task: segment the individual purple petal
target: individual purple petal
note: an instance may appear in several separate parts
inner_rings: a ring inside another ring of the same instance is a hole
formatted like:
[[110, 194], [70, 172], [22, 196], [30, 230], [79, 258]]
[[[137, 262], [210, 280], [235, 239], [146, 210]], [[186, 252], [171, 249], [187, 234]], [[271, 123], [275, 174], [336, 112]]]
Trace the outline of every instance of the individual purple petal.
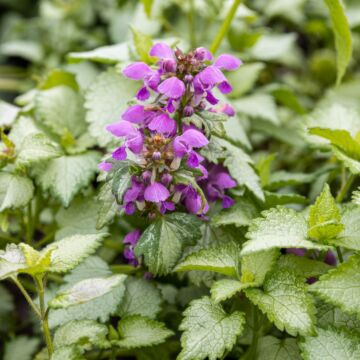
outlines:
[[166, 173], [161, 176], [161, 183], [165, 185], [166, 186], [168, 186], [171, 182], [173, 178], [171, 174], [167, 173]]
[[212, 93], [211, 91], [207, 91], [206, 99], [210, 104], [214, 105], [218, 103], [219, 101]]
[[226, 79], [222, 72], [216, 67], [214, 66], [207, 66], [203, 71], [199, 73], [200, 80], [203, 85], [212, 87], [216, 85], [225, 81], [226, 81]]
[[204, 159], [203, 157], [194, 151], [191, 151], [189, 155], [189, 157], [187, 163], [189, 167], [193, 168], [197, 168], [202, 160]]
[[137, 133], [129, 137], [127, 137], [126, 146], [135, 154], [140, 154], [143, 148], [144, 139], [142, 134], [138, 131], [137, 132]]
[[163, 113], [158, 116], [154, 117], [154, 119], [149, 123], [148, 128], [153, 131], [155, 131], [161, 134], [169, 134], [173, 133], [176, 129], [176, 121], [168, 116], [167, 114]]
[[154, 183], [150, 185], [145, 189], [144, 196], [145, 200], [156, 203], [164, 201], [170, 196], [170, 194], [168, 190], [165, 186], [160, 183], [154, 182]]
[[174, 104], [173, 99], [169, 98], [166, 106], [166, 110], [170, 113], [173, 113], [175, 111], [175, 107]]
[[222, 105], [219, 110], [223, 113], [229, 116], [230, 117], [231, 117], [235, 115], [235, 111], [233, 107], [230, 105], [225, 103], [223, 104]]
[[161, 61], [161, 65], [162, 73], [175, 73], [177, 68], [177, 63], [175, 59], [165, 59]]
[[210, 51], [203, 47], [198, 47], [200, 48], [195, 49], [194, 54], [195, 54], [195, 58], [200, 61], [208, 61], [212, 60], [212, 55]]
[[133, 105], [126, 109], [124, 113], [122, 115], [122, 119], [133, 123], [140, 123], [144, 120], [145, 116], [145, 113], [144, 106], [140, 105]]
[[218, 86], [218, 90], [219, 89], [221, 93], [226, 94], [230, 93], [232, 90], [232, 86], [226, 81], [221, 82]]
[[122, 72], [125, 77], [135, 80], [140, 80], [144, 78], [144, 76], [152, 71], [150, 67], [146, 64], [143, 62], [136, 62], [129, 65], [125, 68], [124, 68]]
[[231, 55], [227, 54], [223, 54], [219, 56], [213, 65], [221, 69], [224, 69], [229, 71], [237, 69], [242, 63], [242, 61]]
[[137, 200], [140, 193], [144, 191], [144, 185], [140, 182], [135, 179], [133, 179], [131, 188], [130, 188], [125, 192], [124, 197], [124, 203], [136, 201]]
[[150, 50], [149, 55], [155, 57], [162, 59], [165, 58], [174, 58], [174, 52], [171, 48], [171, 47], [164, 43], [155, 43]]
[[141, 101], [145, 101], [150, 98], [150, 93], [146, 86], [145, 86], [141, 88], [136, 95], [136, 98]]
[[121, 146], [112, 153], [112, 157], [116, 160], [117, 160], [121, 161], [126, 159], [127, 158], [127, 154], [126, 151], [125, 146]]
[[129, 233], [124, 237], [123, 242], [125, 244], [136, 245], [136, 244], [139, 239], [141, 235], [141, 231], [137, 229]]
[[169, 97], [169, 98], [176, 99], [180, 98], [185, 92], [185, 86], [183, 82], [176, 77], [174, 76], [169, 78], [164, 81], [158, 86], [158, 90], [160, 93], [165, 95]]
[[237, 184], [235, 180], [226, 172], [220, 172], [216, 177], [216, 182], [220, 189], [227, 189], [235, 187]]
[[175, 209], [175, 204], [171, 202], [165, 201], [161, 203], [160, 210], [161, 213], [164, 214], [167, 212], [165, 211], [174, 211]]
[[326, 254], [324, 261], [325, 263], [329, 265], [334, 266], [337, 264], [337, 260], [335, 256], [334, 251], [333, 253], [330, 249]]
[[124, 206], [124, 210], [126, 215], [131, 215], [135, 213], [136, 209], [135, 203], [134, 202], [130, 202], [128, 203]]
[[118, 137], [126, 137], [134, 134], [138, 131], [133, 124], [127, 121], [124, 120], [119, 122], [111, 124], [106, 126], [106, 130]]
[[301, 257], [305, 256], [305, 255], [307, 251], [306, 249], [300, 248], [289, 248], [285, 251], [288, 253], [294, 254], [295, 255]]
[[222, 207], [226, 209], [227, 208], [229, 208], [234, 205], [235, 201], [230, 197], [225, 195], [224, 197], [223, 195], [222, 202]]
[[111, 170], [113, 166], [113, 164], [112, 163], [104, 162], [100, 162], [102, 163], [98, 164], [98, 168], [103, 171], [107, 172]]
[[158, 85], [159, 84], [161, 80], [160, 75], [158, 71], [152, 71], [145, 75], [144, 80], [145, 85], [154, 90], [156, 90]]
[[188, 212], [192, 214], [197, 214], [200, 210], [202, 205], [202, 201], [200, 196], [197, 194], [193, 195], [190, 195], [185, 198], [185, 206]]
[[187, 130], [180, 136], [182, 140], [183, 141], [192, 147], [197, 147], [195, 148], [206, 146], [209, 142], [205, 135], [199, 131], [194, 129], [190, 129], [188, 130]]

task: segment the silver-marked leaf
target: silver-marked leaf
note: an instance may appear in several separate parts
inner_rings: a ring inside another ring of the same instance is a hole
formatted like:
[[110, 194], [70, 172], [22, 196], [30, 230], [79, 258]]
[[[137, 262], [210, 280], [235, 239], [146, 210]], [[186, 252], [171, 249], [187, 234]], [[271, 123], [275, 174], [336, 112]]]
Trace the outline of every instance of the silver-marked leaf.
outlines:
[[315, 308], [310, 297], [307, 293], [306, 285], [303, 278], [298, 276], [293, 272], [289, 270], [285, 270], [281, 269], [271, 274], [267, 277], [263, 286], [264, 290], [252, 289], [245, 289], [246, 296], [265, 313], [268, 317], [281, 331], [285, 330], [290, 334], [294, 336], [298, 334], [305, 335], [310, 335], [314, 333], [314, 318]]
[[265, 336], [261, 338], [260, 337], [257, 352], [257, 360], [301, 360], [299, 348], [295, 339], [291, 338], [279, 339], [273, 336]]
[[121, 283], [122, 287], [126, 278], [126, 275], [115, 275], [105, 278], [95, 278], [83, 280], [74, 285], [70, 288], [64, 291], [59, 293], [49, 302], [49, 306], [54, 309], [59, 308], [65, 308], [84, 303], [93, 300], [106, 294], [110, 292], [113, 288], [118, 287]]
[[214, 360], [223, 357], [226, 351], [230, 351], [235, 344], [237, 336], [242, 333], [245, 321], [244, 313], [237, 311], [230, 314], [227, 314], [220, 305], [215, 303], [208, 297], [203, 298], [192, 301], [184, 313], [184, 318], [180, 326], [183, 333], [181, 338], [182, 350], [177, 359], [180, 360], [202, 360], [208, 358]]
[[144, 255], [145, 263], [153, 274], [164, 274], [169, 273], [181, 256], [183, 247], [187, 245], [191, 245], [197, 239], [201, 237], [200, 227], [202, 222], [195, 216], [183, 213], [173, 213], [162, 217], [150, 225], [143, 233], [136, 246], [135, 251], [136, 256]]
[[222, 301], [232, 297], [233, 296], [237, 293], [248, 287], [254, 286], [256, 284], [254, 283], [243, 283], [237, 280], [229, 279], [222, 279], [213, 283], [213, 284], [210, 291], [211, 293], [211, 298], [215, 301], [213, 302], [218, 303]]
[[24, 255], [21, 249], [17, 245], [13, 244], [8, 244], [5, 250], [0, 250], [0, 280], [4, 279], [11, 276], [15, 274], [19, 271], [27, 267]]

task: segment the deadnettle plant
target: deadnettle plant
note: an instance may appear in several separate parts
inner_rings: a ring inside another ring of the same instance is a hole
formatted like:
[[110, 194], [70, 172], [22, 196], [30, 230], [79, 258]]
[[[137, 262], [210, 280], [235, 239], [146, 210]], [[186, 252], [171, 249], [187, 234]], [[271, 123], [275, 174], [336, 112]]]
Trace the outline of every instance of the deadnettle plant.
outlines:
[[[110, 172], [121, 162], [128, 164], [131, 178], [119, 201], [126, 215], [130, 215], [139, 212], [150, 219], [154, 219], [168, 212], [185, 211], [205, 219], [210, 203], [220, 199], [224, 208], [230, 207], [234, 202], [226, 192], [237, 185], [225, 167], [208, 162], [199, 154], [199, 150], [208, 145], [211, 134], [206, 133], [202, 123], [190, 121], [195, 115], [200, 119], [203, 112], [223, 113], [228, 116], [234, 116], [234, 109], [228, 104], [220, 104], [213, 92], [216, 87], [223, 95], [231, 92], [232, 88], [222, 71], [229, 71], [237, 69], [241, 65], [241, 61], [230, 55], [222, 54], [212, 63], [212, 55], [207, 49], [200, 47], [186, 54], [179, 49], [174, 49], [163, 43], [157, 43], [151, 48], [149, 55], [158, 59], [154, 67], [142, 62], [134, 62], [123, 69], [124, 76], [141, 83], [140, 88], [136, 95], [136, 104], [130, 105], [122, 115], [120, 121], [107, 126], [106, 130], [122, 140], [122, 144], [112, 154], [112, 159], [100, 164], [100, 169]], [[140, 236], [140, 230], [135, 230], [127, 235], [124, 240], [126, 247], [124, 255], [133, 266], [138, 264], [133, 251], [135, 245]]]

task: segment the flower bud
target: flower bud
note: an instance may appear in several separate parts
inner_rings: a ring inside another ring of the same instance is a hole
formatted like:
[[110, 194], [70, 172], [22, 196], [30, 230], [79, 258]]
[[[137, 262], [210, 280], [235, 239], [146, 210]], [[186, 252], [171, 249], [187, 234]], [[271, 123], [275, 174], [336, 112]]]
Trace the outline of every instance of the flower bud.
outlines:
[[149, 183], [151, 178], [152, 173], [150, 172], [152, 171], [147, 170], [145, 171], [144, 171], [142, 175], [141, 174], [142, 179], [145, 183]]
[[168, 173], [166, 173], [162, 175], [161, 179], [161, 183], [165, 185], [166, 186], [170, 184], [172, 180], [173, 176]]
[[176, 60], [174, 59], [164, 59], [162, 62], [162, 70], [166, 73], [174, 73], [176, 72], [177, 64]]
[[189, 105], [186, 105], [183, 111], [183, 113], [185, 117], [189, 117], [193, 115], [194, 111], [193, 107]]
[[152, 159], [156, 161], [161, 159], [162, 154], [160, 154], [162, 153], [158, 151], [154, 151], [152, 155]]
[[183, 80], [185, 84], [193, 83], [192, 82], [193, 80], [193, 76], [189, 74], [188, 74], [186, 75], [185, 75]]

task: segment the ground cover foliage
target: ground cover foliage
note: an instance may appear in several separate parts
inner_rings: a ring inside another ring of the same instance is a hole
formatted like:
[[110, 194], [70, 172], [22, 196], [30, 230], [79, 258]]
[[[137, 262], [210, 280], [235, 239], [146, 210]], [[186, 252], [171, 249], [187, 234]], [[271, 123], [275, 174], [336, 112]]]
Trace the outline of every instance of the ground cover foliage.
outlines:
[[5, 360], [162, 359], [197, 360], [210, 359], [275, 360], [360, 359], [360, 4], [355, 0], [253, 0], [168, 0], [116, 1], [0, 0], [0, 148], [0, 355]]

